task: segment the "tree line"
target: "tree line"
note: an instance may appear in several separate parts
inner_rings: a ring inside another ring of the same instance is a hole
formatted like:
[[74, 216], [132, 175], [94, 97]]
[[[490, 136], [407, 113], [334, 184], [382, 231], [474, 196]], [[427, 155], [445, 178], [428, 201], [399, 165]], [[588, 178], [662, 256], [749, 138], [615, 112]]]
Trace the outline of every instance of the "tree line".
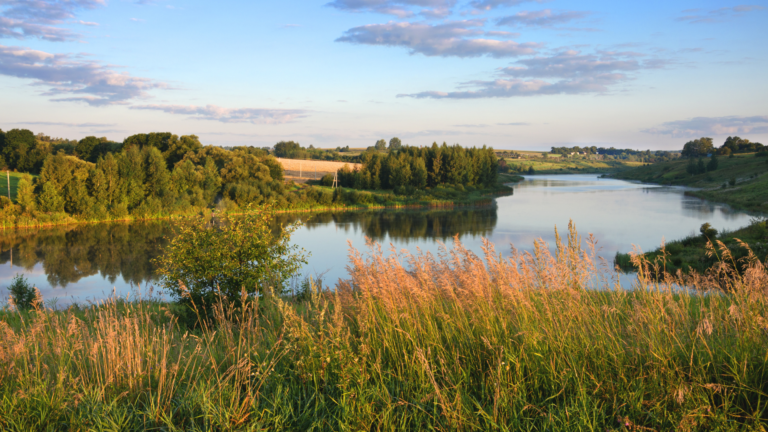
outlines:
[[682, 156], [690, 158], [705, 156], [715, 154], [725, 156], [729, 156], [733, 154], [746, 153], [757, 153], [768, 152], [768, 147], [758, 142], [751, 142], [750, 140], [741, 138], [737, 136], [729, 136], [719, 148], [715, 149], [713, 139], [708, 137], [704, 137], [689, 141], [685, 144], [682, 152]]
[[659, 150], [657, 151], [645, 150], [619, 149], [612, 147], [607, 148], [594, 146], [586, 147], [573, 146], [575, 147], [551, 147], [550, 154], [558, 154], [565, 157], [573, 155], [595, 155], [608, 156], [617, 159], [651, 163], [666, 161], [676, 159], [679, 155], [679, 153]]
[[135, 134], [118, 143], [94, 137], [87, 137], [68, 147], [56, 149], [48, 142], [37, 140], [31, 131], [16, 129], [4, 133], [0, 130], [0, 163], [4, 168], [30, 173], [18, 182], [16, 204], [5, 198], [0, 199], [0, 217], [5, 223], [25, 219], [42, 223], [52, 223], [71, 216], [87, 220], [121, 219], [129, 216], [146, 217], [186, 213], [204, 208], [236, 209], [251, 204], [259, 204], [270, 201], [282, 209], [305, 203], [317, 203], [319, 198], [333, 199], [329, 192], [325, 198], [316, 193], [292, 193], [284, 183], [282, 166], [267, 150], [251, 147], [239, 147], [229, 150], [215, 146], [203, 146], [196, 135], [179, 136], [169, 133]]
[[458, 145], [449, 146], [444, 142], [440, 147], [436, 142], [430, 147], [401, 146], [384, 154], [372, 151], [367, 151], [360, 155], [362, 167], [354, 170], [347, 166], [342, 167], [337, 173], [340, 186], [358, 189], [391, 189], [398, 193], [407, 194], [417, 190], [423, 190], [441, 185], [488, 187], [495, 185], [498, 177], [498, 161], [493, 149], [485, 147], [479, 148], [464, 148]]

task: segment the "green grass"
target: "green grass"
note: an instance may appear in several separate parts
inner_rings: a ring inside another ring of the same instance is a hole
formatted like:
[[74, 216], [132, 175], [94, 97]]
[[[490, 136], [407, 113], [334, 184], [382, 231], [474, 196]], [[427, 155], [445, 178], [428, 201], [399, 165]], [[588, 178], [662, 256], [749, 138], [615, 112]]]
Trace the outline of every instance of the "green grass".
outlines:
[[[15, 203], [18, 184], [24, 173], [10, 172], [10, 191], [11, 198]], [[0, 196], [8, 197], [8, 178], [5, 170], [0, 173]]]
[[[643, 165], [644, 163], [619, 160], [595, 160], [583, 157], [571, 157], [565, 158], [560, 155], [549, 155], [546, 158], [538, 157], [518, 159], [506, 159], [507, 164], [512, 167], [518, 166], [525, 170], [532, 165], [536, 174], [572, 174], [595, 173], [606, 173], [622, 171]], [[527, 174], [524, 170], [521, 174]]]
[[[623, 179], [670, 185], [681, 185], [695, 187], [701, 190], [689, 192], [690, 195], [714, 201], [728, 204], [736, 208], [752, 211], [768, 213], [768, 165], [768, 157], [755, 157], [755, 154], [740, 154], [733, 157], [720, 157], [718, 170], [696, 175], [690, 175], [685, 171], [689, 161], [685, 159], [648, 165], [617, 173], [613, 177]], [[734, 179], [736, 183], [733, 187], [728, 183]]]
[[244, 302], [244, 309], [222, 303], [205, 321], [179, 304], [114, 301], [95, 307], [0, 313], [0, 430], [201, 431], [257, 430], [316, 431], [651, 431], [764, 431], [768, 415], [768, 312], [763, 269], [755, 268], [757, 279], [730, 279], [731, 294], [699, 295], [643, 279], [634, 291], [614, 286], [600, 292], [591, 288], [601, 274], [584, 253], [573, 230], [554, 257], [540, 247], [534, 255], [515, 255], [510, 263], [498, 260], [490, 244], [485, 263], [458, 245], [442, 258], [415, 257], [413, 269], [375, 253], [371, 257], [350, 256], [351, 282], [337, 284], [333, 293], [311, 290], [297, 299], [265, 294]]
[[[701, 235], [693, 235], [666, 244], [664, 249], [660, 248], [643, 254], [644, 259], [651, 262], [660, 262], [665, 272], [674, 274], [679, 270], [686, 274], [693, 272], [701, 274], [709, 270], [724, 258], [719, 247], [715, 248], [714, 253], [708, 253], [707, 238]], [[727, 261], [735, 267], [742, 270], [751, 251], [757, 259], [764, 262], [768, 261], [768, 220], [754, 219], [750, 225], [734, 231], [728, 231], [720, 233], [710, 239], [714, 243], [720, 242], [728, 249], [727, 255]], [[617, 253], [615, 263], [621, 270], [633, 272], [637, 270], [635, 265], [631, 262], [630, 255]], [[749, 249], [744, 248], [743, 244], [751, 245]]]

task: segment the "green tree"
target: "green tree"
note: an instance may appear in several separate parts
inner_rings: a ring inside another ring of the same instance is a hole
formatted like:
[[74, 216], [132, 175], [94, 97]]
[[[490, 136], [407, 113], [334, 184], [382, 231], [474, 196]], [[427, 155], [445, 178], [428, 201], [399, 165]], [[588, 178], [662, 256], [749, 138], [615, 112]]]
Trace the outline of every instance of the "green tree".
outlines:
[[91, 155], [96, 147], [101, 144], [101, 140], [94, 136], [89, 136], [80, 140], [75, 148], [75, 155], [83, 160], [90, 160]]
[[401, 141], [398, 137], [394, 137], [390, 139], [389, 146], [389, 150], [397, 150], [401, 149], [402, 145]]
[[60, 212], [64, 210], [64, 200], [61, 195], [56, 189], [54, 185], [50, 182], [45, 182], [42, 187], [42, 190], [38, 197], [38, 202], [40, 210], [44, 212]]
[[374, 147], [377, 150], [386, 150], [387, 144], [385, 140], [383, 139], [381, 139], [377, 141]]
[[420, 158], [416, 158], [413, 162], [411, 169], [412, 177], [411, 182], [414, 187], [418, 189], [423, 189], [427, 187], [428, 174], [426, 166], [424, 159]]
[[713, 142], [712, 138], [703, 137], [698, 139], [690, 141], [685, 144], [681, 154], [685, 157], [694, 158], [692, 157], [706, 156], [709, 154], [713, 153], [714, 149]]
[[717, 170], [719, 163], [718, 158], [714, 153], [707, 165], [707, 171], [713, 171]]
[[708, 223], [703, 223], [700, 228], [700, 232], [704, 238], [710, 241], [714, 241], [716, 237], [718, 233], [719, 232]]
[[162, 255], [156, 261], [163, 286], [182, 302], [192, 300], [198, 305], [210, 305], [217, 301], [219, 292], [229, 300], [238, 301], [243, 291], [249, 294], [261, 292], [270, 287], [279, 293], [284, 291], [285, 283], [300, 270], [302, 264], [306, 264], [306, 253], [289, 242], [298, 225], [290, 225], [279, 230], [275, 235], [273, 231], [274, 209], [270, 204], [250, 211], [245, 215], [214, 222], [201, 218], [187, 221], [181, 225], [178, 235], [171, 240]]
[[17, 186], [17, 202], [25, 212], [30, 213], [36, 209], [36, 200], [34, 191], [34, 187], [32, 183], [32, 176], [27, 174], [20, 179]]
[[25, 310], [31, 308], [35, 302], [37, 296], [34, 288], [30, 286], [25, 277], [17, 274], [12, 281], [11, 285], [7, 288], [13, 301], [17, 308], [21, 310]]
[[9, 168], [24, 172], [32, 172], [35, 167], [37, 160], [33, 157], [36, 146], [36, 140], [34, 135], [30, 130], [24, 129], [13, 129], [4, 134], [2, 153], [4, 159]]
[[292, 141], [282, 141], [275, 144], [274, 149], [274, 153], [276, 157], [287, 158], [293, 158], [297, 156], [301, 152], [302, 148], [299, 143]]

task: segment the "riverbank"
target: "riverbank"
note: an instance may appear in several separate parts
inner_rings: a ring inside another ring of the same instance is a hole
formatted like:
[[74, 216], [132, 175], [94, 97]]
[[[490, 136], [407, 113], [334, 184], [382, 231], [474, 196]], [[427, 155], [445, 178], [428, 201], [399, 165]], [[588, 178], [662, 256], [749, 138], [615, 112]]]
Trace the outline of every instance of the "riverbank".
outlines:
[[[383, 209], [447, 208], [490, 205], [495, 197], [513, 193], [513, 189], [506, 184], [521, 181], [523, 177], [512, 175], [500, 174], [498, 184], [491, 188], [478, 189], [471, 187], [444, 185], [425, 190], [415, 190], [409, 195], [397, 195], [391, 190], [356, 190], [348, 188], [334, 188], [315, 185], [290, 183], [289, 188], [296, 201], [286, 201], [285, 206], [277, 210], [281, 213], [294, 213]], [[202, 214], [238, 214], [244, 210], [230, 202], [229, 206], [220, 206], [216, 209], [192, 207], [187, 211], [170, 214], [164, 213], [93, 219], [82, 218], [64, 213], [22, 213], [11, 206], [0, 209], [0, 229], [29, 228], [37, 228], [66, 225], [112, 222], [121, 222], [180, 219]], [[317, 199], [307, 200], [308, 194], [315, 194]]]
[[[680, 271], [687, 276], [693, 272], [702, 274], [724, 261], [743, 272], [750, 260], [755, 259], [761, 262], [768, 263], [768, 219], [754, 219], [750, 225], [734, 231], [717, 232], [716, 230], [709, 233], [709, 238], [702, 235], [692, 235], [666, 243], [664, 247], [643, 254], [643, 258], [649, 262], [658, 263], [661, 270], [666, 273], [675, 274]], [[630, 254], [617, 253], [614, 263], [624, 272], [633, 272], [637, 271], [636, 265], [632, 262]], [[714, 250], [708, 247], [709, 239], [715, 246]], [[659, 277], [664, 273], [655, 272]], [[723, 252], [723, 245], [728, 252]]]
[[242, 309], [224, 303], [204, 322], [184, 306], [150, 300], [130, 302], [113, 300], [99, 306], [75, 307], [59, 311], [0, 312], [0, 430], [94, 429], [145, 430], [601, 430], [759, 430], [766, 420], [768, 308], [765, 289], [757, 280], [731, 279], [732, 294], [700, 296], [642, 279], [634, 291], [615, 286], [598, 292], [591, 285], [604, 277], [576, 245], [561, 245], [558, 255], [514, 256], [512, 262], [498, 261], [492, 249], [485, 263], [459, 246], [436, 262], [417, 257], [418, 267], [404, 268], [396, 258], [350, 256], [351, 280], [325, 292], [310, 288], [295, 296], [266, 295], [247, 301]]
[[685, 158], [677, 160], [647, 165], [612, 174], [613, 178], [666, 185], [677, 185], [693, 187], [698, 189], [686, 193], [692, 196], [726, 204], [738, 209], [768, 214], [768, 157], [757, 157], [757, 154], [738, 154], [731, 157], [719, 157], [717, 169], [707, 172], [692, 174], [687, 171], [689, 160]]
[[546, 157], [532, 154], [520, 159], [505, 159], [506, 165], [510, 167], [510, 173], [529, 174], [532, 167], [533, 169], [533, 174], [575, 174], [608, 173], [628, 170], [645, 164], [638, 162], [609, 159], [600, 159], [599, 156], [578, 156], [564, 157], [546, 153], [541, 153], [546, 155]]

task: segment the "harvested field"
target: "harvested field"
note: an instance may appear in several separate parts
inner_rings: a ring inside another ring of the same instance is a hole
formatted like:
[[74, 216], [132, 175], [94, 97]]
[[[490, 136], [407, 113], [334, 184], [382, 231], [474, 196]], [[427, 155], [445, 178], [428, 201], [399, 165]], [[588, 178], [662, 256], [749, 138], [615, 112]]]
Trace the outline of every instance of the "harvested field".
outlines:
[[302, 182], [309, 180], [319, 179], [324, 175], [328, 173], [333, 173], [345, 165], [349, 165], [351, 169], [362, 166], [361, 164], [331, 161], [303, 160], [277, 158], [283, 167], [285, 178], [297, 182]]

